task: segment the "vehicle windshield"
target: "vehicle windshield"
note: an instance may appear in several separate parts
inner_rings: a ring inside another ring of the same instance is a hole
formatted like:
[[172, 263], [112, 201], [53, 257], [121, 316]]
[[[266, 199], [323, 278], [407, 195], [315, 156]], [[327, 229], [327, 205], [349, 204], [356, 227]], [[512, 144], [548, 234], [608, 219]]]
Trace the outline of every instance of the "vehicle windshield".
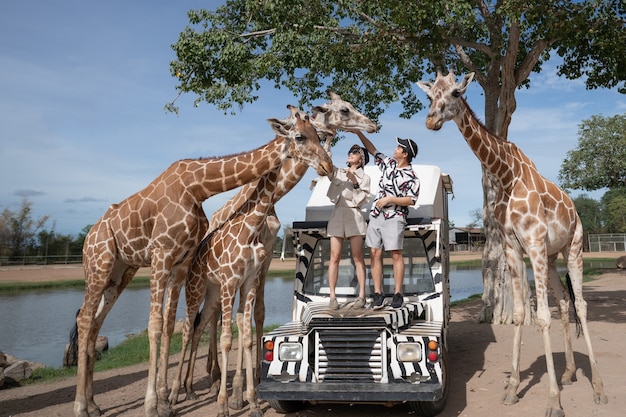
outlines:
[[[403, 255], [405, 263], [405, 271], [403, 295], [416, 295], [435, 292], [435, 287], [425, 248], [424, 242], [419, 236], [405, 237]], [[329, 295], [328, 272], [328, 267], [330, 255], [330, 240], [322, 237], [317, 240], [304, 281], [303, 292], [308, 295]], [[337, 296], [358, 296], [358, 283], [348, 241], [344, 241], [341, 260], [339, 264], [336, 291]], [[385, 294], [394, 294], [393, 266], [389, 252], [383, 251], [383, 290]], [[366, 294], [373, 294], [374, 290], [370, 272], [369, 248], [364, 248], [364, 252], [366, 267]]]

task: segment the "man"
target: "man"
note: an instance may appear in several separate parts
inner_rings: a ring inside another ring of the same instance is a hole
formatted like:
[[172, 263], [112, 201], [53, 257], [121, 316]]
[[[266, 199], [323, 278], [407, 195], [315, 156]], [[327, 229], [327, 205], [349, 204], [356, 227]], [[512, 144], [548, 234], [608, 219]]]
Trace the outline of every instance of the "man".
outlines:
[[402, 293], [404, 274], [403, 244], [404, 238], [404, 230], [408, 213], [408, 208], [416, 203], [418, 197], [420, 184], [417, 176], [412, 168], [411, 163], [418, 152], [418, 148], [415, 142], [410, 139], [396, 138], [397, 144], [392, 157], [386, 156], [377, 150], [370, 140], [359, 131], [353, 131], [359, 138], [368, 152], [375, 156], [375, 163], [381, 171], [381, 176], [379, 184], [379, 191], [372, 204], [365, 242], [370, 247], [371, 259], [370, 269], [374, 285], [373, 307], [381, 306], [385, 301], [385, 295], [382, 289], [382, 274], [383, 270], [382, 259], [383, 249], [391, 253], [393, 268], [395, 288], [391, 306], [398, 309], [404, 302]]

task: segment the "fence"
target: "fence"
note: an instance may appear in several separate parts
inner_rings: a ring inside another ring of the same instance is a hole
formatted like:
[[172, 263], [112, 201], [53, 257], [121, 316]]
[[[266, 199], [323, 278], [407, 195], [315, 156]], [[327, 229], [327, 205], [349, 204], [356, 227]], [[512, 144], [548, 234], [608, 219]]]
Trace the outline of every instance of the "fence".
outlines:
[[621, 252], [626, 251], [626, 234], [622, 233], [616, 233], [612, 234], [589, 234], [588, 239], [590, 252]]
[[82, 262], [82, 255], [67, 255], [45, 256], [21, 256], [9, 258], [5, 256], [0, 258], [0, 266], [11, 266], [34, 265], [44, 265], [67, 264], [76, 264]]

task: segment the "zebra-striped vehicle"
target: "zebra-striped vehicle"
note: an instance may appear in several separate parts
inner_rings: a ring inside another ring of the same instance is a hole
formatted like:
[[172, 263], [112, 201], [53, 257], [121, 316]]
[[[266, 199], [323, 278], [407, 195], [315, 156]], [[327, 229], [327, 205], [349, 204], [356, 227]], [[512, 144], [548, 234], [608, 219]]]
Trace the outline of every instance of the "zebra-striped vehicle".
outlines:
[[[257, 388], [258, 396], [280, 412], [293, 412], [310, 402], [359, 402], [392, 404], [407, 401], [418, 415], [433, 416], [439, 413], [445, 405], [450, 384], [447, 360], [447, 334], [449, 315], [449, 299], [448, 194], [452, 193], [452, 180], [436, 166], [412, 165], [420, 180], [420, 194], [415, 206], [411, 207], [405, 231], [404, 256], [405, 262], [404, 305], [396, 309], [387, 306], [372, 308], [369, 304], [363, 309], [351, 308], [358, 295], [358, 286], [348, 244], [344, 244], [336, 291], [340, 309], [329, 310], [328, 268], [330, 253], [329, 239], [326, 235], [326, 224], [334, 205], [325, 197], [329, 182], [326, 177], [318, 180], [307, 206], [305, 221], [293, 223], [293, 232], [297, 258], [292, 320], [264, 336], [262, 342], [261, 381]], [[392, 295], [394, 290], [392, 263], [386, 252], [383, 261], [383, 287], [385, 294]], [[366, 166], [366, 173], [371, 176], [372, 194], [376, 193], [380, 172], [376, 166]], [[368, 272], [367, 292], [372, 295], [373, 289]], [[369, 250], [365, 249], [366, 262], [369, 270]]]

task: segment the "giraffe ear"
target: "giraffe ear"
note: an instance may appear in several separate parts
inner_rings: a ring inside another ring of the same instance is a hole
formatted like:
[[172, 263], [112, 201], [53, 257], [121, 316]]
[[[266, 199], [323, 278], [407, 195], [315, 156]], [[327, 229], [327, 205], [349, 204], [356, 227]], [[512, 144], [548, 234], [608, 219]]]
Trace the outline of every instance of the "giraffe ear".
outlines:
[[459, 88], [460, 92], [463, 93], [464, 93], [469, 85], [473, 79], [475, 74], [476, 73], [472, 72], [467, 74], [466, 74], [463, 79]]
[[276, 135], [283, 137], [289, 137], [289, 127], [287, 122], [275, 118], [271, 118], [266, 120], [269, 122]]
[[314, 106], [311, 111], [311, 112], [314, 118], [317, 114], [321, 113], [323, 114], [327, 112], [328, 112], [328, 108], [323, 105], [321, 106]]
[[433, 84], [427, 81], [420, 81], [416, 83], [419, 87], [427, 93], [431, 90]]

